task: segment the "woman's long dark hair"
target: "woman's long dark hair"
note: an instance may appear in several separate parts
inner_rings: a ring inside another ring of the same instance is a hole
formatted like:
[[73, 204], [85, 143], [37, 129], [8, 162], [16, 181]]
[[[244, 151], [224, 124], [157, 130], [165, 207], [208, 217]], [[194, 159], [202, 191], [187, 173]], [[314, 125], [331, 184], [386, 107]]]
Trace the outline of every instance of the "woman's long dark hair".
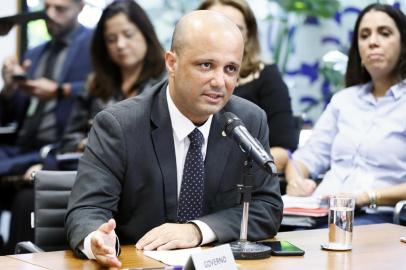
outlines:
[[93, 76], [90, 81], [90, 90], [91, 94], [100, 97], [104, 100], [111, 98], [117, 91], [121, 91], [122, 76], [119, 66], [113, 62], [108, 52], [104, 35], [105, 31], [105, 25], [107, 20], [119, 14], [125, 14], [129, 21], [136, 25], [143, 35], [147, 44], [147, 50], [140, 75], [137, 80], [130, 89], [128, 95], [132, 93], [149, 80], [158, 77], [163, 73], [165, 68], [164, 57], [164, 51], [155, 33], [153, 26], [144, 10], [133, 0], [120, 0], [112, 3], [105, 8], [97, 25], [93, 37], [91, 47], [91, 53], [94, 72]]
[[371, 4], [361, 11], [356, 21], [349, 53], [349, 57], [345, 79], [345, 83], [346, 87], [369, 82], [371, 80], [371, 76], [367, 70], [363, 67], [358, 47], [358, 39], [360, 22], [366, 13], [372, 10], [380, 11], [383, 12], [393, 19], [400, 34], [401, 44], [400, 43], [401, 50], [398, 62], [394, 68], [393, 74], [398, 81], [402, 80], [406, 78], [406, 16], [399, 10], [387, 4]]

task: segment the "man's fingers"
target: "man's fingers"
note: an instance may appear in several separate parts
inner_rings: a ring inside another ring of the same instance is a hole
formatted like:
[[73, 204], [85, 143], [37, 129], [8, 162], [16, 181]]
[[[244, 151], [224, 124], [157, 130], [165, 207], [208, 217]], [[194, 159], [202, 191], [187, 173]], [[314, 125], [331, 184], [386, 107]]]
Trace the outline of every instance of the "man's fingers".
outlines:
[[144, 249], [144, 247], [150, 244], [155, 240], [156, 236], [155, 231], [157, 231], [160, 226], [155, 228], [154, 228], [146, 233], [136, 244], [136, 248], [139, 249]]
[[162, 238], [158, 238], [156, 239], [150, 243], [146, 245], [144, 245], [143, 250], [153, 250], [157, 249], [162, 246], [168, 243], [168, 240]]
[[99, 236], [95, 234], [94, 234], [91, 239], [91, 243], [95, 248], [100, 249], [103, 245], [104, 244], [103, 239]]
[[111, 233], [115, 228], [116, 226], [115, 220], [114, 219], [110, 219], [107, 223], [102, 224], [98, 229], [98, 230], [103, 232], [107, 234]]
[[22, 65], [23, 69], [26, 70], [30, 67], [31, 63], [32, 63], [31, 60], [27, 59], [25, 60], [24, 61]]
[[169, 250], [181, 248], [185, 248], [186, 246], [182, 244], [179, 240], [172, 240], [156, 248], [158, 250]]
[[115, 267], [119, 268], [121, 267], [121, 263], [116, 256], [106, 255], [95, 255], [97, 261], [104, 266], [111, 267]]

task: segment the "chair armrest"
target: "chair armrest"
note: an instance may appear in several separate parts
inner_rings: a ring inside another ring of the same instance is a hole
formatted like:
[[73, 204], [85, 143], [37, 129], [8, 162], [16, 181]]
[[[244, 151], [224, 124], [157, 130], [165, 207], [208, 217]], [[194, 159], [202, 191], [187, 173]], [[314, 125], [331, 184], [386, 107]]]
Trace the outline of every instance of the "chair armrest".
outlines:
[[47, 157], [50, 153], [58, 148], [58, 143], [53, 143], [55, 144], [49, 144], [42, 147], [39, 152], [40, 156], [42, 159], [46, 159]]
[[20, 242], [16, 244], [15, 250], [15, 254], [35, 253], [43, 252], [45, 251], [31, 242], [29, 241], [23, 241], [25, 242]]
[[[393, 222], [396, 224], [401, 224], [401, 216], [402, 208], [403, 210], [406, 206], [406, 200], [402, 200], [397, 203], [394, 210], [393, 218]], [[403, 219], [405, 219], [404, 217]]]

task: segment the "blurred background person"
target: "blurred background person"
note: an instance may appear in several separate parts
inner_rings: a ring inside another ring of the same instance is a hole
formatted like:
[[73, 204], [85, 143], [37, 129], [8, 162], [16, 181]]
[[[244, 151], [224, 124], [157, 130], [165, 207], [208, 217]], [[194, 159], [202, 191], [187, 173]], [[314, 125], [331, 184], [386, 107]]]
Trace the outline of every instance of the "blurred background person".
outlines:
[[[91, 44], [91, 55], [94, 71], [89, 77], [86, 91], [78, 96], [70, 121], [62, 141], [57, 149], [60, 153], [71, 152], [82, 152], [87, 142], [87, 133], [90, 128], [93, 117], [107, 106], [126, 98], [140, 94], [152, 85], [165, 77], [164, 51], [158, 40], [153, 27], [148, 17], [144, 11], [135, 1], [128, 0], [114, 2], [105, 8], [95, 30]], [[32, 187], [27, 187], [19, 192], [12, 209], [12, 220], [9, 245], [11, 252], [17, 242], [33, 239], [33, 231], [29, 226], [29, 215], [33, 211], [34, 193]], [[55, 156], [51, 154], [45, 161], [45, 169], [58, 169]], [[41, 169], [44, 164], [37, 164], [27, 171], [25, 178], [29, 181], [31, 172]], [[69, 169], [78, 169], [70, 167]]]
[[12, 174], [16, 175], [23, 174], [29, 166], [40, 160], [38, 151], [45, 145], [57, 142], [61, 138], [68, 121], [74, 100], [76, 95], [83, 91], [84, 84], [87, 76], [91, 70], [89, 51], [91, 32], [77, 22], [77, 18], [83, 6], [83, 2], [79, 0], [45, 0], [45, 10], [47, 15], [46, 24], [51, 40], [27, 52], [23, 66], [19, 65], [15, 57], [11, 57], [5, 60], [2, 70], [2, 74], [5, 85], [0, 94], [0, 103], [1, 117], [0, 121], [3, 125], [13, 121], [18, 122], [19, 128], [15, 145], [4, 145], [0, 147], [0, 176]]
[[229, 18], [238, 26], [242, 33], [245, 40], [244, 56], [237, 86], [234, 91], [235, 95], [242, 97], [256, 104], [266, 112], [268, 120], [269, 132], [269, 141], [272, 155], [279, 171], [283, 171], [288, 158], [288, 150], [292, 151], [296, 149], [298, 142], [298, 133], [295, 129], [288, 89], [282, 78], [276, 65], [274, 64], [267, 64], [259, 58], [260, 49], [258, 33], [258, 29], [255, 17], [251, 9], [245, 0], [208, 0], [202, 2], [197, 9], [206, 9], [216, 11], [222, 13]]
[[[406, 116], [406, 17], [401, 11], [389, 5], [381, 4], [373, 4], [366, 7], [357, 18], [353, 34], [346, 74], [346, 88], [335, 95], [318, 121], [308, 142], [293, 154], [294, 161], [289, 161], [285, 174], [288, 182], [287, 194], [299, 196], [326, 196], [344, 193], [355, 197], [358, 208], [368, 209], [367, 214], [360, 213], [355, 220], [356, 224], [392, 222], [392, 211], [384, 211], [385, 208], [375, 206], [392, 206], [398, 201], [406, 198]], [[326, 173], [317, 189], [315, 182], [309, 178]]]
[[[40, 150], [43, 146], [54, 143], [60, 140], [67, 124], [76, 95], [82, 91], [87, 77], [91, 70], [89, 47], [91, 35], [91, 31], [78, 23], [77, 18], [83, 7], [83, 2], [79, 0], [45, 0], [46, 26], [51, 40], [27, 51], [21, 66], [14, 56], [7, 58], [4, 62], [2, 69], [2, 75], [4, 82], [4, 87], [0, 94], [0, 124], [5, 125], [12, 122], [18, 122], [16, 139], [14, 144], [0, 145], [0, 179], [11, 175], [22, 176], [30, 166], [41, 160]], [[13, 184], [8, 186], [2, 185], [0, 192], [0, 209], [9, 208], [13, 201], [17, 186]]]
[[[133, 0], [114, 2], [105, 8], [95, 30], [91, 46], [91, 53], [94, 72], [89, 78], [86, 92], [79, 96], [69, 124], [58, 149], [58, 153], [83, 152], [87, 139], [87, 133], [90, 129], [93, 117], [105, 107], [123, 99], [140, 94], [151, 86], [165, 77], [164, 51], [157, 37], [152, 24], [144, 10]], [[56, 169], [55, 165], [48, 163], [45, 169]], [[40, 166], [30, 170], [34, 171], [41, 168]]]

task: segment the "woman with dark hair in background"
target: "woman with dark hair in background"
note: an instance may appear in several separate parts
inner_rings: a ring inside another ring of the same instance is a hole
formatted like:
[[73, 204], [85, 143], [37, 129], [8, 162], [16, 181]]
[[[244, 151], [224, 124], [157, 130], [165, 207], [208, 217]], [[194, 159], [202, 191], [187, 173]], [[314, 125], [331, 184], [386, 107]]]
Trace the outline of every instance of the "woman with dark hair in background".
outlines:
[[[353, 34], [346, 75], [346, 88], [335, 95], [318, 121], [307, 144], [293, 154], [294, 161], [289, 161], [286, 171], [286, 177], [288, 182], [287, 193], [291, 195], [302, 196], [314, 195], [323, 197], [338, 194], [345, 194], [355, 197], [357, 207], [367, 211], [358, 214], [355, 223], [360, 224], [392, 222], [392, 212], [383, 206], [393, 206], [397, 201], [406, 199], [406, 73], [406, 17], [401, 11], [389, 5], [381, 4], [372, 4], [365, 8], [358, 16]], [[317, 188], [315, 182], [306, 178], [316, 176], [325, 172], [324, 178]]]
[[246, 0], [208, 0], [202, 2], [197, 9], [213, 10], [222, 13], [233, 21], [240, 29], [245, 40], [244, 55], [239, 77], [238, 86], [234, 89], [234, 94], [244, 98], [256, 104], [266, 112], [268, 120], [269, 132], [269, 142], [271, 149], [271, 153], [279, 170], [283, 170], [288, 159], [288, 150], [292, 151], [296, 149], [298, 142], [298, 132], [295, 130], [288, 89], [281, 76], [275, 64], [266, 64], [260, 60], [260, 48], [258, 34], [258, 29], [255, 17]]
[[[78, 98], [69, 123], [62, 141], [57, 151], [61, 153], [72, 152], [82, 152], [87, 142], [87, 134], [90, 128], [93, 117], [107, 106], [126, 98], [140, 94], [153, 84], [162, 79], [165, 75], [164, 51], [158, 40], [153, 27], [146, 13], [135, 1], [127, 0], [114, 2], [105, 8], [95, 30], [91, 46], [91, 53], [94, 71], [88, 81], [88, 90]], [[10, 236], [7, 253], [12, 252], [17, 241], [33, 240], [33, 230], [29, 228], [30, 220], [30, 214], [33, 210], [33, 191], [31, 187], [22, 190], [18, 193], [13, 206]], [[40, 170], [44, 165], [44, 169], [58, 169], [54, 155], [49, 155], [44, 164], [33, 165], [25, 175], [25, 180], [30, 180], [32, 171]], [[77, 169], [71, 167], [67, 169]]]
[[96, 114], [108, 105], [126, 98], [140, 94], [146, 89], [163, 78], [165, 73], [164, 51], [157, 37], [152, 24], [144, 10], [134, 1], [116, 1], [106, 7], [96, 28], [91, 46], [91, 53], [94, 71], [89, 80], [89, 88], [83, 97], [79, 98], [76, 109], [61, 144], [60, 153], [83, 151], [86, 144], [87, 133], [91, 125], [91, 121]]

